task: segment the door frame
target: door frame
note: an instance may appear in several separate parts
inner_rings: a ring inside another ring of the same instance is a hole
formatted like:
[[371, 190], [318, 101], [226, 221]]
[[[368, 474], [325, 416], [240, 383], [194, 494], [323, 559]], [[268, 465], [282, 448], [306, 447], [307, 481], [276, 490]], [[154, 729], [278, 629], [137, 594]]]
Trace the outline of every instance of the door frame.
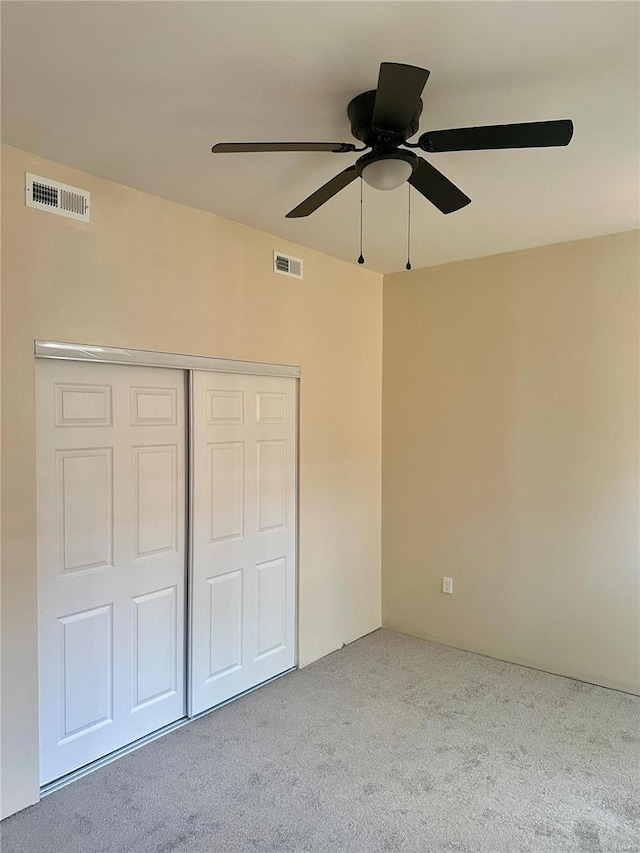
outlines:
[[[202, 356], [35, 339], [34, 344], [34, 356], [41, 358], [140, 366], [172, 368], [185, 371], [188, 421], [186, 435], [186, 524], [185, 631], [185, 683], [186, 715], [172, 723], [40, 787], [41, 798], [160, 737], [233, 701], [290, 672], [299, 666], [300, 573], [299, 568], [300, 474], [300, 416], [299, 411], [301, 367], [294, 365], [257, 362]], [[295, 379], [295, 403], [296, 407], [295, 498], [295, 573], [294, 666], [258, 685], [192, 717], [190, 708], [191, 680], [190, 654], [191, 634], [189, 622], [193, 550], [193, 533], [191, 521], [193, 478], [191, 472], [193, 457], [193, 430], [192, 407], [193, 373], [197, 371], [286, 377]], [[38, 713], [40, 699], [38, 691]]]
[[272, 363], [267, 363], [152, 351], [50, 341], [35, 339], [34, 344], [34, 352], [36, 357], [95, 362], [112, 363], [174, 368], [185, 370], [198, 370], [259, 375], [284, 376], [300, 378], [301, 372], [300, 366]]

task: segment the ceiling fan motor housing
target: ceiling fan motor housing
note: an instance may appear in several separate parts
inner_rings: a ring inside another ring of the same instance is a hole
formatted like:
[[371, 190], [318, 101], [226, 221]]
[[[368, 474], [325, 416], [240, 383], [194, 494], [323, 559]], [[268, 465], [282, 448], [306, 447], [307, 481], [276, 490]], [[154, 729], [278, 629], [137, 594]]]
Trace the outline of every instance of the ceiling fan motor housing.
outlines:
[[417, 132], [423, 107], [422, 99], [418, 99], [418, 106], [408, 126], [401, 130], [378, 128], [373, 125], [372, 120], [377, 90], [372, 90], [363, 93], [352, 99], [347, 108], [348, 117], [351, 125], [351, 131], [354, 137], [373, 149], [383, 149], [392, 150]]

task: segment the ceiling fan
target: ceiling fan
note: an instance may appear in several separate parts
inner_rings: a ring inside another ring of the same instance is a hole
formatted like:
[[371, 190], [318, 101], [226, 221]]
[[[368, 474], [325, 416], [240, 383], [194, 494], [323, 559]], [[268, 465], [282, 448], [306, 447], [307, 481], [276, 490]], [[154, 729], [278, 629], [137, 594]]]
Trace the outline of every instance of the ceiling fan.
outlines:
[[445, 215], [458, 210], [470, 203], [471, 199], [433, 166], [406, 148], [416, 148], [429, 153], [453, 151], [566, 146], [572, 138], [573, 124], [571, 120], [562, 120], [427, 131], [420, 136], [416, 145], [406, 141], [417, 132], [423, 107], [421, 95], [430, 73], [427, 69], [404, 64], [382, 62], [380, 68], [377, 89], [363, 93], [352, 99], [347, 110], [353, 136], [365, 144], [359, 149], [352, 143], [316, 142], [217, 143], [212, 149], [213, 153], [235, 153], [301, 151], [348, 153], [372, 150], [326, 183], [288, 213], [287, 218], [307, 217], [359, 176], [375, 188], [384, 190], [395, 189], [407, 181]]

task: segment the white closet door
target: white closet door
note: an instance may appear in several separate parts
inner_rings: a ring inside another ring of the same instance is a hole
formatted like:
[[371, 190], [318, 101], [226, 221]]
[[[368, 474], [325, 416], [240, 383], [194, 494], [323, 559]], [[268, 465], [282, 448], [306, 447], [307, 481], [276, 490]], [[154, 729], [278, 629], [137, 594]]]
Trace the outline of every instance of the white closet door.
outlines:
[[194, 372], [192, 389], [193, 481], [193, 548], [191, 594], [191, 715], [199, 713], [294, 666], [295, 660], [296, 559], [296, 380], [291, 378]]
[[185, 415], [184, 372], [174, 370], [39, 359], [37, 371], [39, 634], [41, 782], [45, 784], [185, 715], [184, 671], [185, 503]]

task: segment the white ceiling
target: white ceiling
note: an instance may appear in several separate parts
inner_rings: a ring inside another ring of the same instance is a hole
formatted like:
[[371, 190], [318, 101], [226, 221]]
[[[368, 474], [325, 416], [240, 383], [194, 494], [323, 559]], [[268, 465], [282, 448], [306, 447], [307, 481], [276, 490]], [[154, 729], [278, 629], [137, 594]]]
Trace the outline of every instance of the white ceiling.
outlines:
[[[640, 226], [639, 4], [632, 2], [242, 2], [47, 2], [2, 2], [2, 126], [4, 142], [132, 187], [213, 212], [353, 262], [358, 256], [359, 181], [352, 184], [308, 219], [286, 220], [285, 213], [358, 156], [314, 153], [212, 155], [209, 147], [217, 141], [352, 141], [346, 106], [355, 94], [375, 87], [381, 60], [419, 65], [430, 69], [420, 130], [572, 117], [575, 137], [567, 148], [432, 154], [430, 160], [472, 198], [473, 204], [446, 217], [414, 192], [412, 264], [416, 267], [635, 228]], [[405, 267], [407, 187], [385, 193], [364, 186], [364, 253], [368, 267], [386, 273]]]

